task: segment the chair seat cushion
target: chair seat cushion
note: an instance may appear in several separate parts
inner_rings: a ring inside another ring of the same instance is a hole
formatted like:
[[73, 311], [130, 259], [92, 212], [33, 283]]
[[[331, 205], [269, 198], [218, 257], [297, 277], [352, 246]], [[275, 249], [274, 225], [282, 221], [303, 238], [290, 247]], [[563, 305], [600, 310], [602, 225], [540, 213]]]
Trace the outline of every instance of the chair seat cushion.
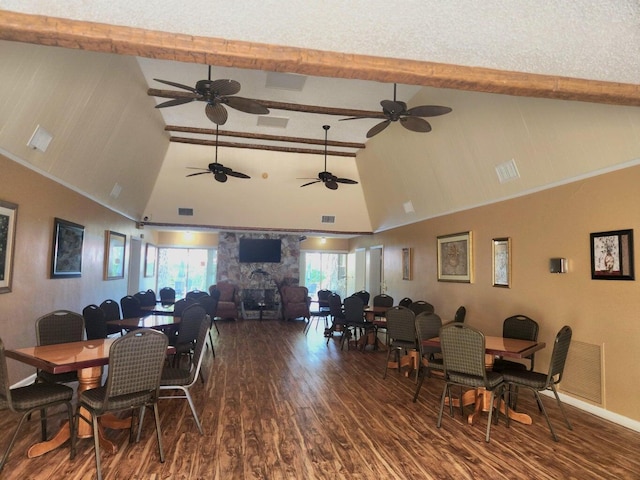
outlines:
[[191, 380], [191, 372], [185, 369], [165, 367], [162, 372], [160, 384], [161, 386], [178, 385], [188, 385]]
[[503, 382], [503, 375], [496, 372], [486, 371], [487, 382], [486, 386], [482, 377], [454, 372], [449, 371], [448, 374], [450, 381], [457, 384], [475, 388], [480, 387], [486, 387], [490, 389], [494, 388]]
[[[109, 401], [108, 409], [113, 411], [118, 410], [123, 410], [142, 406], [152, 399], [155, 391], [151, 392], [139, 392], [113, 397]], [[93, 410], [99, 413], [105, 409], [105, 402], [106, 388], [104, 386], [84, 391], [80, 395], [79, 401]]]
[[78, 381], [77, 372], [75, 371], [57, 374], [53, 374], [48, 372], [43, 371], [39, 371], [37, 375], [38, 379], [44, 382], [53, 383], [68, 383]]
[[547, 374], [533, 372], [526, 370], [507, 370], [502, 373], [505, 383], [515, 383], [535, 389], [541, 390], [545, 388], [547, 380]]
[[11, 396], [13, 401], [13, 405], [16, 410], [24, 411], [51, 403], [69, 401], [73, 398], [73, 389], [65, 385], [50, 383], [36, 383], [23, 387], [19, 387], [11, 390]]

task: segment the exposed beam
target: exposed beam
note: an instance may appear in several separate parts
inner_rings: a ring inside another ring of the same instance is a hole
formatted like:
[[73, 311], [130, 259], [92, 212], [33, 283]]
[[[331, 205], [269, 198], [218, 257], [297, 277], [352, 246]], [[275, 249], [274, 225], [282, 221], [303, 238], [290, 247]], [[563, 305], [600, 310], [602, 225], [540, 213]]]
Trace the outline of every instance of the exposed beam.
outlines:
[[[227, 142], [218, 141], [217, 146], [224, 147], [250, 149], [285, 152], [288, 153], [298, 153], [324, 155], [324, 149], [320, 150], [274, 146], [270, 145], [250, 144]], [[216, 146], [216, 140], [209, 140], [180, 137], [170, 136], [170, 142], [201, 145]], [[356, 152], [327, 151], [327, 155], [331, 156], [356, 157]]]
[[[208, 129], [202, 128], [167, 125], [165, 131], [172, 131], [186, 133], [190, 133], [206, 135], [216, 135], [216, 133], [220, 136], [234, 137], [254, 139], [268, 141], [285, 142], [318, 145], [326, 145], [324, 140], [296, 137], [260, 134], [223, 130]], [[327, 145], [336, 147], [347, 148], [363, 149], [367, 146], [363, 143], [345, 142], [327, 140]]]
[[309, 234], [314, 235], [318, 234], [327, 235], [334, 235], [337, 237], [353, 237], [369, 235], [373, 235], [372, 231], [344, 231], [313, 229], [282, 229], [276, 228], [254, 227], [227, 226], [219, 225], [182, 224], [175, 223], [140, 222], [141, 226], [146, 226], [166, 229], [170, 229], [174, 228], [182, 231], [186, 230], [236, 231], [265, 232], [276, 232], [286, 234]]
[[[258, 99], [251, 99], [270, 109], [291, 111], [315, 114], [321, 114], [348, 117], [356, 117], [377, 118], [382, 119], [386, 118], [381, 111], [373, 111], [333, 107], [297, 104], [292, 103]], [[149, 88], [147, 92], [149, 96], [153, 96], [165, 98], [197, 98], [196, 94], [190, 92], [186, 92]]]
[[11, 12], [0, 10], [0, 39], [30, 43], [193, 63], [259, 70], [295, 73], [307, 75], [389, 82], [501, 94], [621, 105], [640, 106], [640, 85], [579, 79], [428, 62], [359, 55], [188, 35]]

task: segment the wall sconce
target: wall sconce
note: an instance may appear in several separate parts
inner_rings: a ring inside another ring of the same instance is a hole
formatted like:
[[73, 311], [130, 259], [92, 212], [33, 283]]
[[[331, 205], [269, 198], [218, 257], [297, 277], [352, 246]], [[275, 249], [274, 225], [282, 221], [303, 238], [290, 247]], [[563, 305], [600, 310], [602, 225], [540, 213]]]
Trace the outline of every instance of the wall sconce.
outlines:
[[567, 273], [567, 262], [566, 258], [550, 258], [549, 265], [550, 273]]

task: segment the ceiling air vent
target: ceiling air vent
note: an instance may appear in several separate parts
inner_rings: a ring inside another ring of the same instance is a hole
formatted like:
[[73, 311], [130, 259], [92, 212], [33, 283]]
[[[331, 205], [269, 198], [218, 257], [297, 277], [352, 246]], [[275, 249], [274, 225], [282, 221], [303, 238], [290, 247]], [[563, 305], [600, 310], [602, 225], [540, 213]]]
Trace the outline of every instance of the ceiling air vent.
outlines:
[[193, 216], [193, 209], [191, 208], [178, 208], [178, 215], [183, 216]]
[[495, 167], [496, 172], [500, 183], [504, 183], [521, 177], [518, 170], [514, 159], [511, 160], [503, 163]]
[[335, 216], [333, 215], [323, 215], [321, 219], [321, 222], [324, 223], [331, 223], [331, 224], [335, 223]]

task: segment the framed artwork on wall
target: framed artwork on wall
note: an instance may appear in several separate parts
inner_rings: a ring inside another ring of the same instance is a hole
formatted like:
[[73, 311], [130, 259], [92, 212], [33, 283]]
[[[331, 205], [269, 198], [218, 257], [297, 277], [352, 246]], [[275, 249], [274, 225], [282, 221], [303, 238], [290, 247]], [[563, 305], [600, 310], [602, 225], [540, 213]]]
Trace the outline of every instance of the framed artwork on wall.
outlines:
[[111, 231], [106, 231], [105, 240], [105, 273], [104, 271], [105, 280], [119, 279], [124, 278], [126, 239], [126, 235]]
[[411, 248], [402, 248], [402, 280], [412, 280], [412, 269], [411, 260], [412, 255]]
[[635, 280], [634, 271], [634, 256], [633, 233], [633, 229], [591, 233], [590, 236], [591, 264], [591, 275], [592, 279], [606, 280]]
[[18, 205], [8, 202], [0, 200], [0, 293], [7, 293], [11, 291], [11, 287], [14, 247]]
[[52, 251], [51, 272], [50, 274], [52, 279], [81, 277], [82, 257], [84, 230], [84, 226], [68, 221], [57, 218], [54, 218], [54, 226]]
[[492, 241], [492, 283], [494, 287], [502, 287], [509, 288], [511, 283], [511, 242], [510, 238], [494, 238]]
[[437, 236], [437, 269], [438, 281], [469, 283], [473, 282], [472, 232], [468, 231], [449, 235]]
[[144, 277], [153, 277], [155, 274], [155, 270], [157, 254], [157, 247], [151, 244], [147, 243], [146, 245], [145, 260], [145, 264]]

